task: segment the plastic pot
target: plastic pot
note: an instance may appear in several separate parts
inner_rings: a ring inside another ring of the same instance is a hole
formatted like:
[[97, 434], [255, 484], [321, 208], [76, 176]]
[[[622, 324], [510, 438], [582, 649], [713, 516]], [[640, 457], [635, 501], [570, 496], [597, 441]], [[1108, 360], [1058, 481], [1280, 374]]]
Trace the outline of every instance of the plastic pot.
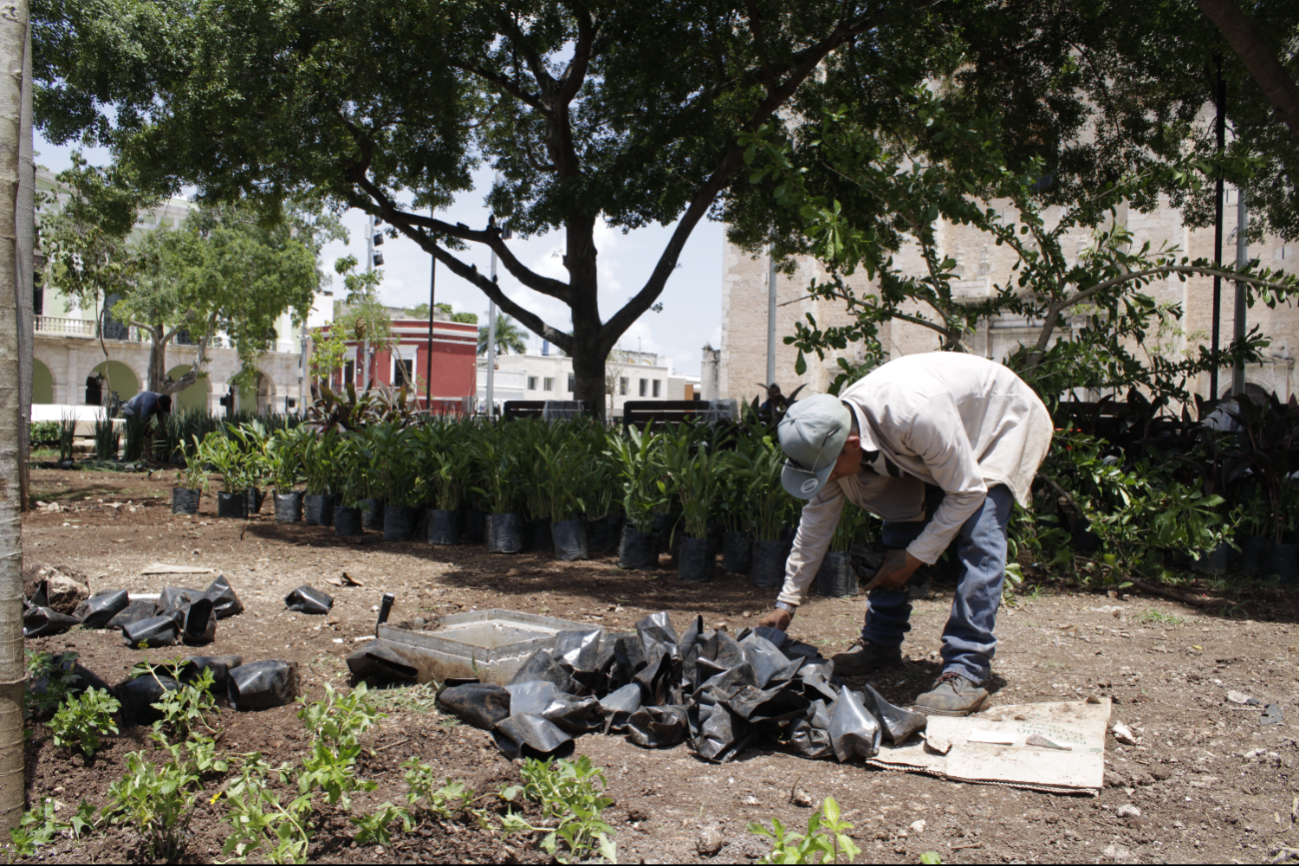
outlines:
[[247, 505], [247, 513], [249, 516], [260, 513], [265, 497], [265, 492], [255, 487], [250, 487], [245, 490], [245, 494]]
[[243, 613], [244, 607], [239, 598], [224, 575], [220, 575], [205, 590], [202, 597], [210, 599], [214, 602], [214, 612], [218, 620]]
[[358, 536], [363, 534], [363, 522], [362, 513], [359, 508], [343, 507], [334, 508], [334, 523], [336, 536]]
[[521, 551], [523, 544], [523, 519], [521, 514], [515, 513], [487, 514], [487, 548], [489, 552], [514, 554]]
[[752, 586], [763, 588], [780, 587], [784, 582], [786, 562], [788, 555], [788, 543], [783, 540], [755, 540], [752, 549], [752, 567], [750, 573]]
[[619, 545], [622, 522], [622, 518], [619, 514], [592, 519], [588, 522], [587, 533], [588, 553], [593, 554], [602, 554], [616, 551]]
[[1266, 576], [1277, 575], [1282, 583], [1293, 583], [1299, 579], [1299, 557], [1296, 545], [1288, 543], [1273, 544], [1265, 572]]
[[678, 578], [687, 582], [704, 582], [712, 580], [714, 562], [709, 538], [695, 538], [681, 533], [678, 537]]
[[747, 574], [751, 571], [753, 563], [753, 540], [751, 534], [746, 531], [728, 531], [723, 533], [721, 540], [722, 559], [721, 564], [723, 570], [733, 573]]
[[483, 544], [486, 540], [486, 512], [479, 509], [470, 508], [465, 511], [464, 539], [467, 544]]
[[679, 521], [678, 515], [658, 513], [653, 516], [652, 531], [656, 538], [658, 553], [670, 552], [672, 548], [673, 533]]
[[1253, 535], [1242, 535], [1237, 538], [1240, 545], [1240, 570], [1250, 576], [1259, 576], [1272, 557], [1273, 542], [1269, 538]]
[[385, 524], [385, 509], [383, 500], [377, 498], [361, 499], [358, 505], [362, 513], [363, 525], [364, 529], [382, 530]]
[[302, 519], [303, 511], [303, 494], [297, 490], [286, 494], [275, 493], [273, 498], [274, 514], [275, 521], [279, 523], [295, 523]]
[[222, 492], [217, 494], [218, 506], [217, 515], [221, 518], [244, 518], [248, 516], [247, 507], [248, 503], [246, 493], [230, 493]]
[[220, 656], [190, 656], [185, 658], [179, 669], [179, 675], [182, 681], [188, 683], [195, 681], [201, 675], [204, 670], [211, 670], [213, 677], [212, 692], [223, 692], [227, 690], [229, 670], [240, 666], [243, 662], [240, 655], [222, 655]]
[[620, 568], [628, 569], [646, 570], [657, 568], [659, 563], [658, 538], [654, 532], [643, 532], [634, 528], [630, 522], [623, 525], [618, 564]]
[[1191, 562], [1190, 566], [1192, 570], [1199, 573], [1214, 574], [1225, 574], [1230, 566], [1230, 561], [1234, 551], [1228, 543], [1224, 542], [1211, 552], [1206, 554], [1202, 554], [1200, 559]]
[[211, 598], [203, 597], [189, 605], [184, 616], [181, 634], [182, 640], [186, 645], [195, 646], [205, 645], [212, 642], [215, 637], [217, 622], [214, 603]]
[[552, 524], [551, 530], [556, 558], [562, 561], [573, 561], [586, 559], [588, 555], [587, 521], [580, 519], [575, 519]]
[[182, 487], [174, 487], [172, 494], [172, 513], [194, 515], [198, 513], [202, 494], [201, 490], [192, 490]]
[[851, 564], [849, 551], [834, 551], [826, 554], [816, 576], [817, 593], [821, 596], [833, 598], [855, 596], [858, 592], [858, 578]]
[[113, 629], [118, 629], [140, 620], [155, 616], [156, 612], [156, 602], [150, 599], [130, 601], [126, 608], [114, 615], [106, 624], [104, 628]]
[[172, 678], [161, 674], [152, 675], [146, 674], [121, 683], [114, 688], [114, 692], [121, 703], [121, 712], [124, 726], [143, 725], [152, 723], [162, 718], [162, 712], [152, 705], [161, 701], [167, 692], [173, 692], [180, 689], [180, 684]]
[[23, 634], [25, 639], [55, 635], [65, 632], [75, 626], [80, 624], [80, 620], [73, 616], [61, 613], [45, 606], [30, 606], [23, 613]]
[[383, 537], [385, 541], [406, 541], [414, 536], [419, 519], [420, 509], [411, 507], [388, 505], [383, 513]]
[[430, 509], [428, 513], [427, 530], [427, 541], [432, 544], [447, 545], [454, 545], [459, 544], [464, 533], [465, 514], [463, 510]]
[[281, 660], [264, 660], [230, 669], [227, 688], [230, 705], [237, 711], [259, 710], [283, 706], [293, 701], [297, 694], [297, 664]]
[[523, 552], [551, 552], [554, 548], [550, 518], [538, 518], [536, 519], [525, 519], [523, 523]]
[[331, 525], [333, 520], [333, 500], [328, 494], [304, 494], [304, 522], [308, 525]]

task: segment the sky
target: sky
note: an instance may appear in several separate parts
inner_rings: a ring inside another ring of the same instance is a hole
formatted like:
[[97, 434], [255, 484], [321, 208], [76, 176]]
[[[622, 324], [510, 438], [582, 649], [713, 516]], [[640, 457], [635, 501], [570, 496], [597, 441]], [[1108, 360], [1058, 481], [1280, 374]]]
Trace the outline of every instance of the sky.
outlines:
[[[702, 345], [719, 346], [723, 240], [722, 224], [704, 221], [695, 228], [681, 255], [677, 269], [660, 296], [663, 312], [648, 312], [626, 331], [619, 345], [622, 349], [657, 353], [685, 375], [699, 376]], [[606, 322], [646, 280], [670, 236], [671, 227], [653, 226], [626, 233], [598, 222], [596, 230], [601, 313]], [[412, 307], [429, 301], [430, 257], [405, 238], [385, 238], [380, 299], [386, 305]], [[364, 266], [366, 255], [367, 218], [361, 211], [349, 210], [342, 219], [349, 233], [348, 243], [336, 242], [323, 248], [321, 268], [334, 279], [335, 297], [319, 297], [309, 325], [326, 322], [333, 301], [342, 297], [342, 280], [333, 273], [334, 260], [351, 253]], [[518, 260], [536, 272], [567, 281], [567, 273], [562, 265], [563, 233], [554, 233], [510, 242]], [[570, 328], [566, 305], [525, 288], [501, 266], [498, 281], [506, 295], [562, 331]], [[478, 313], [481, 324], [487, 321], [488, 300], [483, 293], [443, 268], [437, 269], [436, 302], [451, 304], [454, 310]], [[446, 222], [485, 227], [489, 213], [483, 202], [493, 177], [490, 168], [475, 173], [475, 189], [460, 196], [454, 204], [437, 215]], [[36, 163], [56, 173], [71, 166], [72, 147], [50, 145], [36, 132]], [[475, 245], [461, 255], [466, 262], [476, 264], [480, 273], [490, 273], [490, 251]], [[110, 161], [106, 150], [92, 149], [82, 151], [91, 165], [105, 165]], [[529, 352], [541, 351], [541, 339], [528, 331]]]

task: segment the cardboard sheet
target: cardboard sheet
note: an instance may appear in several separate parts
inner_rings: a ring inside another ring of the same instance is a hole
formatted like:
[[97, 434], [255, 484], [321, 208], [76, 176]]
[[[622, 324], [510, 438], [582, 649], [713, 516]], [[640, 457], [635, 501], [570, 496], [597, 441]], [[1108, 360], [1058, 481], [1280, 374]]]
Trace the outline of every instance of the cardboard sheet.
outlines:
[[140, 574], [145, 575], [190, 574], [211, 574], [216, 573], [213, 569], [201, 567], [182, 565], [173, 565], [161, 563], [154, 563], [143, 569]]
[[[1103, 757], [1111, 707], [1108, 697], [1098, 703], [1062, 702], [998, 706], [967, 718], [930, 717], [927, 731], [899, 747], [884, 747], [868, 764], [884, 769], [918, 772], [963, 782], [999, 784], [1053, 792], [1098, 794], [1103, 785], [1104, 765]], [[1056, 744], [1072, 746], [1069, 751], [1032, 746], [1026, 742], [1030, 734], [1037, 734]], [[979, 741], [992, 732], [1012, 741], [1011, 746]]]

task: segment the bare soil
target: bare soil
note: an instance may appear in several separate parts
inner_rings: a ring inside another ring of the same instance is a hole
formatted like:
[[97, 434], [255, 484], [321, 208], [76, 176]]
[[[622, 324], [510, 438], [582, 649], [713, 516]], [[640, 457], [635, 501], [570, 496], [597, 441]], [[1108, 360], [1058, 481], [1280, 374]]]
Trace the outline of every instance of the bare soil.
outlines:
[[[769, 849], [746, 825], [778, 818], [788, 827], [803, 828], [811, 811], [790, 801], [795, 788], [812, 799], [837, 798], [866, 861], [913, 862], [930, 850], [947, 862], [1251, 862], [1299, 858], [1299, 744], [1298, 606], [1294, 592], [1260, 588], [1224, 597], [1191, 585], [1177, 591], [1187, 604], [1154, 595], [1121, 595], [1052, 586], [1049, 576], [1034, 572], [1014, 606], [1002, 609], [991, 705], [1111, 696], [1113, 718], [1132, 727], [1139, 745], [1107, 744], [1106, 785], [1099, 797], [1052, 795], [1003, 787], [962, 784], [750, 749], [732, 763], [711, 766], [683, 747], [647, 752], [619, 738], [588, 735], [577, 746], [607, 773], [620, 859], [630, 862], [751, 861]], [[344, 656], [373, 629], [381, 593], [395, 593], [394, 621], [470, 609], [515, 608], [623, 630], [653, 611], [668, 610], [680, 630], [699, 613], [708, 625], [738, 632], [767, 610], [774, 594], [719, 571], [711, 584], [682, 584], [671, 571], [621, 572], [613, 557], [563, 564], [543, 555], [493, 556], [473, 547], [439, 548], [420, 542], [388, 544], [369, 534], [360, 545], [341, 542], [328, 528], [276, 525], [269, 505], [250, 521], [217, 520], [213, 495], [196, 518], [170, 514], [171, 475], [33, 470], [35, 496], [43, 504], [23, 522], [24, 558], [69, 566], [89, 576], [91, 588], [155, 592], [168, 585], [203, 587], [217, 573], [225, 573], [247, 607], [243, 615], [222, 621], [207, 653], [296, 660], [304, 693], [317, 699], [326, 683], [349, 685]], [[379, 788], [355, 800], [357, 812], [404, 797], [401, 762], [416, 756], [483, 793], [518, 780], [518, 768], [499, 753], [488, 736], [394, 690], [381, 695], [388, 714], [360, 768]], [[325, 862], [545, 862], [533, 838], [498, 840], [465, 821], [425, 826], [386, 849], [355, 846], [345, 814], [319, 814], [310, 859]], [[101, 806], [129, 751], [149, 748], [142, 729], [126, 730], [90, 763], [53, 746], [43, 725], [34, 726], [28, 749], [28, 804], [51, 796], [73, 808], [80, 798]], [[932, 597], [917, 603], [903, 667], [870, 679], [893, 702], [908, 704], [938, 673], [937, 653], [951, 590], [938, 584]], [[276, 760], [300, 757], [307, 744], [292, 706], [256, 713], [221, 712], [222, 746], [232, 753], [259, 751]], [[135, 661], [172, 659], [177, 649], [128, 650], [115, 632], [79, 630], [27, 643], [32, 650], [77, 650], [82, 663], [111, 683], [121, 681]], [[795, 620], [790, 633], [830, 654], [846, 649], [858, 634], [863, 599], [812, 599]], [[121, 861], [135, 855], [135, 830], [119, 827], [43, 849], [42, 859], [63, 862]], [[207, 796], [194, 818], [188, 860], [217, 860], [227, 829]], [[325, 590], [337, 599], [328, 617], [286, 612], [283, 597], [304, 582]], [[1228, 702], [1230, 689], [1282, 706], [1282, 724], [1260, 726], [1261, 708]], [[214, 575], [142, 577], [140, 570], [157, 561], [212, 568]], [[720, 831], [724, 844], [712, 858], [699, 855], [698, 840], [710, 826]], [[327, 583], [345, 572], [362, 586], [345, 588]], [[1129, 803], [1140, 816], [1117, 815]]]

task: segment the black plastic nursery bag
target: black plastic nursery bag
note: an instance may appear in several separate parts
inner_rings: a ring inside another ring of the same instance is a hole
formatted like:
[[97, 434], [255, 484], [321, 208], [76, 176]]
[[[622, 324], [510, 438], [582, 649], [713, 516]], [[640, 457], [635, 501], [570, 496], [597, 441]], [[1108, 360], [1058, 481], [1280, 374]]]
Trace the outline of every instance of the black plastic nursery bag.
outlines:
[[238, 711], [259, 710], [286, 705], [297, 696], [297, 664], [281, 660], [266, 660], [243, 665], [230, 670], [228, 682], [228, 696], [231, 707]]
[[438, 695], [436, 701], [438, 706], [469, 724], [481, 729], [491, 731], [497, 724], [511, 715], [511, 693], [501, 686], [481, 683], [470, 683], [444, 688]]
[[82, 627], [99, 629], [108, 628], [110, 620], [130, 605], [128, 590], [107, 590], [99, 593], [80, 603], [73, 614], [81, 620]]
[[285, 599], [287, 610], [311, 614], [322, 615], [328, 613], [334, 602], [333, 597], [308, 585], [303, 585], [291, 592]]

